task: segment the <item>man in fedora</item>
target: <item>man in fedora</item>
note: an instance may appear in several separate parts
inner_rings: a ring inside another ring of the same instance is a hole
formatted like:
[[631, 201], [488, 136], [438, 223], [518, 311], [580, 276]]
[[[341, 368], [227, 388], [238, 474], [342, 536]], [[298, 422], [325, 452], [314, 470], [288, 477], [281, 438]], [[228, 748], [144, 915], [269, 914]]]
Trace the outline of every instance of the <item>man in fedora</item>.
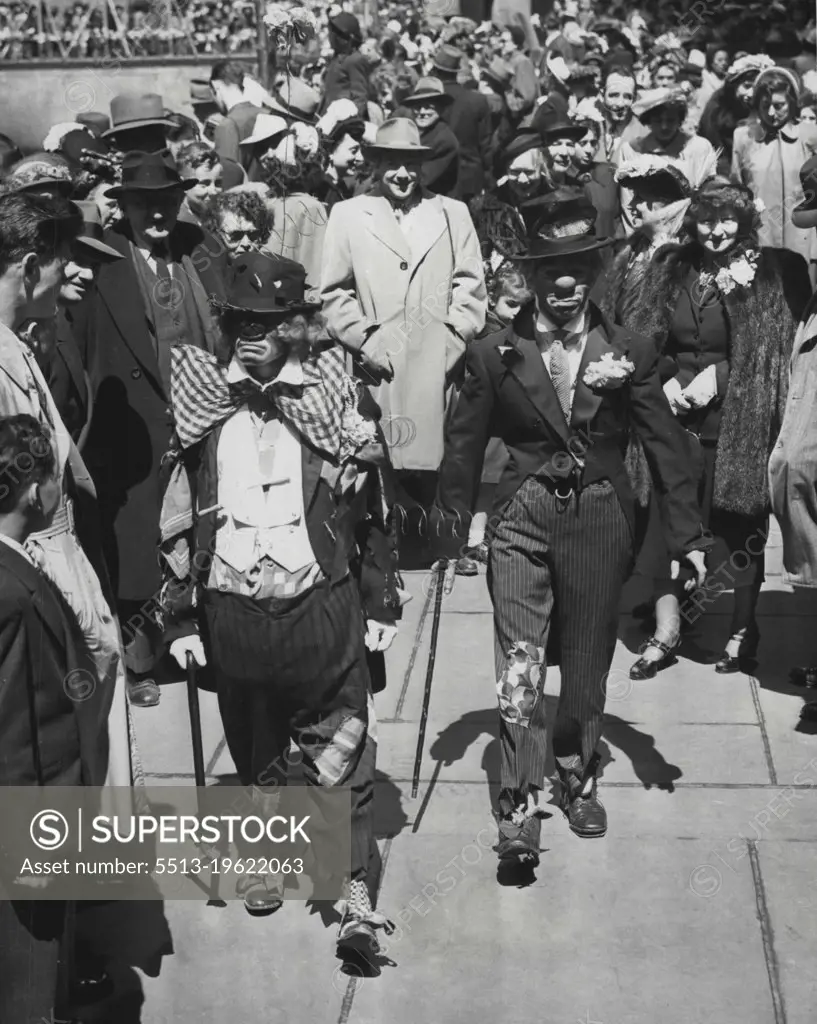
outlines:
[[492, 130], [491, 113], [486, 97], [472, 89], [467, 88], [457, 81], [463, 55], [462, 51], [445, 43], [432, 55], [433, 74], [443, 83], [445, 92], [453, 99], [446, 112], [445, 119], [459, 143], [460, 151], [457, 197], [466, 202], [483, 191], [490, 183], [491, 139]]
[[175, 125], [167, 116], [162, 97], [154, 93], [140, 95], [125, 93], [113, 97], [111, 101], [111, 127], [101, 133], [101, 138], [113, 148], [123, 153], [131, 151], [156, 152], [164, 149], [167, 144], [167, 133]]
[[536, 298], [507, 329], [474, 342], [468, 349], [465, 382], [447, 434], [438, 497], [439, 552], [456, 557], [465, 541], [485, 448], [491, 435], [503, 439], [511, 457], [497, 490], [487, 579], [494, 612], [496, 673], [502, 755], [498, 854], [502, 861], [538, 863], [540, 819], [536, 804], [545, 780], [546, 726], [543, 696], [549, 635], [553, 626], [560, 646], [561, 691], [553, 729], [553, 751], [562, 786], [562, 805], [574, 833], [582, 837], [603, 836], [607, 828], [606, 813], [596, 794], [597, 748], [602, 732], [606, 681], [615, 646], [620, 595], [634, 561], [634, 500], [623, 461], [631, 428], [638, 433], [654, 476], [671, 502], [665, 528], [675, 559], [692, 562], [701, 586], [705, 575], [703, 534], [694, 476], [682, 430], [662, 393], [653, 343], [607, 322], [588, 298], [602, 267], [601, 250], [610, 240], [598, 240], [592, 229], [596, 211], [581, 190], [565, 189], [553, 192], [521, 262]]
[[[386, 650], [395, 634], [400, 605], [393, 538], [384, 517], [378, 472], [366, 469], [385, 460], [382, 437], [358, 409], [366, 399], [343, 370], [343, 353], [337, 346], [315, 351], [308, 339], [320, 334], [319, 305], [305, 299], [306, 273], [299, 263], [250, 252], [237, 258], [226, 300], [219, 304], [224, 344], [216, 356], [184, 345], [174, 351], [172, 397], [186, 485], [167, 488], [177, 522], [186, 510], [193, 534], [163, 531], [168, 549], [180, 539], [187, 549], [175, 587], [168, 587], [165, 614], [171, 653], [183, 666], [189, 653], [212, 668], [227, 743], [243, 786], [276, 787], [276, 792], [252, 790], [265, 818], [275, 814], [281, 786], [286, 784], [290, 741], [299, 746], [308, 785], [349, 787], [351, 792], [351, 886], [338, 937], [339, 956], [357, 951], [374, 960], [376, 930], [387, 922], [373, 910], [367, 885], [373, 823], [374, 740], [369, 734], [369, 675], [365, 650]], [[242, 877], [236, 889], [251, 915], [271, 914], [282, 906], [284, 878], [257, 872]], [[218, 509], [218, 516], [192, 509], [190, 493], [197, 495], [196, 509]]]
[[317, 114], [322, 115], [334, 101], [343, 98], [352, 99], [363, 118], [368, 119], [367, 105], [371, 95], [369, 80], [372, 69], [366, 57], [359, 49], [363, 40], [361, 28], [357, 16], [342, 10], [329, 18], [329, 43], [334, 53], [326, 68], [323, 86], [323, 97]]
[[120, 252], [103, 242], [103, 231], [98, 207], [92, 202], [77, 202], [83, 217], [82, 233], [72, 243], [71, 254], [64, 271], [64, 278], [59, 295], [59, 312], [54, 324], [54, 349], [47, 364], [46, 378], [53, 398], [66, 427], [78, 449], [82, 451], [90, 424], [92, 410], [91, 385], [74, 332], [75, 316], [81, 316], [81, 305], [86, 302], [101, 267], [106, 264], [123, 259]]
[[246, 73], [243, 66], [236, 61], [219, 60], [211, 68], [210, 85], [217, 105], [224, 118], [214, 127], [213, 144], [222, 162], [228, 160], [239, 163], [246, 171], [250, 154], [246, 147], [242, 150], [240, 143], [251, 134], [257, 117], [263, 112], [262, 108], [248, 101], [244, 91]]
[[[442, 450], [446, 392], [468, 345], [484, 325], [487, 299], [479, 242], [466, 205], [456, 200], [430, 194], [421, 184], [421, 167], [429, 154], [413, 121], [394, 117], [378, 128], [375, 143], [364, 150], [374, 172], [371, 192], [336, 204], [331, 211], [324, 241], [322, 276], [323, 309], [333, 335], [351, 352], [383, 412], [384, 429], [410, 505], [431, 507]], [[411, 422], [408, 440], [398, 427]]]
[[170, 349], [181, 341], [214, 350], [217, 337], [208, 299], [222, 294], [226, 259], [223, 246], [196, 225], [177, 220], [184, 196], [195, 181], [183, 180], [167, 153], [129, 153], [124, 158], [121, 185], [108, 190], [123, 210], [123, 220], [105, 233], [104, 241], [123, 258], [101, 267], [95, 290], [84, 305], [77, 331], [93, 387], [94, 415], [84, 451], [98, 490], [104, 541], [116, 591], [131, 680], [130, 699], [142, 705], [157, 704], [160, 694], [151, 674], [159, 650], [155, 616], [155, 599], [160, 582], [158, 562], [149, 556], [157, 541], [160, 509], [159, 464], [169, 447], [173, 423], [169, 405]]
[[420, 131], [420, 142], [429, 149], [429, 154], [422, 166], [422, 184], [432, 193], [449, 196], [456, 194], [459, 177], [459, 143], [450, 128], [443, 119], [443, 113], [453, 102], [453, 98], [446, 93], [440, 80], [433, 77], [418, 79], [414, 92], [404, 99], [403, 103], [409, 110]]

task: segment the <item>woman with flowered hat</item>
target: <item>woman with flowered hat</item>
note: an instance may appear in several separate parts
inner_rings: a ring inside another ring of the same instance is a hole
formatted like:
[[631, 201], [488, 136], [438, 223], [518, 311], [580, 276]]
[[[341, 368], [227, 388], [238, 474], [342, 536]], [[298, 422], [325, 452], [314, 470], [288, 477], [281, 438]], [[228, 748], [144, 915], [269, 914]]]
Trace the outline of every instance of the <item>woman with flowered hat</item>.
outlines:
[[[685, 243], [662, 247], [649, 265], [630, 308], [628, 328], [655, 339], [659, 353], [659, 371], [670, 406], [686, 430], [690, 450], [698, 466], [700, 494], [706, 526], [727, 545], [729, 556], [719, 592], [734, 588], [734, 605], [729, 638], [715, 668], [718, 673], [742, 672], [751, 666], [760, 639], [754, 611], [764, 574], [763, 554], [768, 528], [769, 493], [765, 468], [782, 418], [786, 395], [786, 374], [795, 327], [810, 292], [803, 262], [799, 257], [762, 248], [758, 242], [759, 217], [750, 190], [715, 178], [695, 193], [685, 221]], [[695, 622], [703, 609], [688, 603], [682, 608], [683, 585], [670, 577], [668, 556], [655, 552], [656, 629], [631, 670], [632, 679], [652, 678], [671, 658], [680, 641], [681, 617]]]
[[735, 129], [731, 174], [733, 180], [748, 186], [765, 207], [761, 214], [759, 237], [761, 244], [800, 253], [807, 260], [813, 281], [817, 281], [817, 235], [812, 231], [799, 228], [792, 223], [790, 216], [792, 210], [802, 198], [799, 172], [804, 163], [817, 152], [817, 125], [799, 122], [800, 83], [794, 72], [782, 67], [773, 67], [760, 73], [755, 83], [753, 94], [753, 107], [758, 119], [739, 126]]

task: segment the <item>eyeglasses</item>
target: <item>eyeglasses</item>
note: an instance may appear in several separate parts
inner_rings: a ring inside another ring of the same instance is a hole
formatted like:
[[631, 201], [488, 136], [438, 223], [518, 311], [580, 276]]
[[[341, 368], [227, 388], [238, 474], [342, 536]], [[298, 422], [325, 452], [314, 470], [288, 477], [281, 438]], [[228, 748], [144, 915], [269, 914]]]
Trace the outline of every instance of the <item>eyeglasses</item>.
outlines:
[[261, 232], [257, 230], [248, 231], [240, 229], [228, 232], [224, 232], [224, 236], [227, 242], [235, 245], [245, 239], [251, 243], [258, 243], [261, 239]]

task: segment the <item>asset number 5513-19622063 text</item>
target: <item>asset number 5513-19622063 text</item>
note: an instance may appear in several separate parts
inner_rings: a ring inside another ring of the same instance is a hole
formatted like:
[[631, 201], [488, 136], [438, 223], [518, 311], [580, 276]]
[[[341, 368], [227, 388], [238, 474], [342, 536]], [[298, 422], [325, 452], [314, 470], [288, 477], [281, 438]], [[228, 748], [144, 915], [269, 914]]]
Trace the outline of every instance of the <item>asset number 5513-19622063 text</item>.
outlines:
[[270, 875], [302, 874], [304, 870], [303, 860], [299, 858], [287, 858], [280, 860], [276, 858], [252, 858], [240, 859], [223, 858], [217, 859], [195, 858], [160, 858], [156, 860], [153, 872], [153, 876], [181, 874], [186, 875], [208, 873], [212, 875]]

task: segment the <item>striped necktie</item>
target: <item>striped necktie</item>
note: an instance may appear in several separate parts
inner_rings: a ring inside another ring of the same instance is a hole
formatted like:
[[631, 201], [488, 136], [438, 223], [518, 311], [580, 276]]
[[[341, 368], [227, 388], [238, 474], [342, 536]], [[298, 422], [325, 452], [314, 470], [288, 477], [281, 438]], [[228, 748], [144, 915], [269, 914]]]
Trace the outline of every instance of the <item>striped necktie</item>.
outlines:
[[569, 424], [571, 409], [571, 379], [569, 363], [563, 342], [568, 336], [568, 332], [564, 330], [558, 330], [549, 335], [551, 339], [549, 348], [550, 360], [550, 377], [565, 419]]

